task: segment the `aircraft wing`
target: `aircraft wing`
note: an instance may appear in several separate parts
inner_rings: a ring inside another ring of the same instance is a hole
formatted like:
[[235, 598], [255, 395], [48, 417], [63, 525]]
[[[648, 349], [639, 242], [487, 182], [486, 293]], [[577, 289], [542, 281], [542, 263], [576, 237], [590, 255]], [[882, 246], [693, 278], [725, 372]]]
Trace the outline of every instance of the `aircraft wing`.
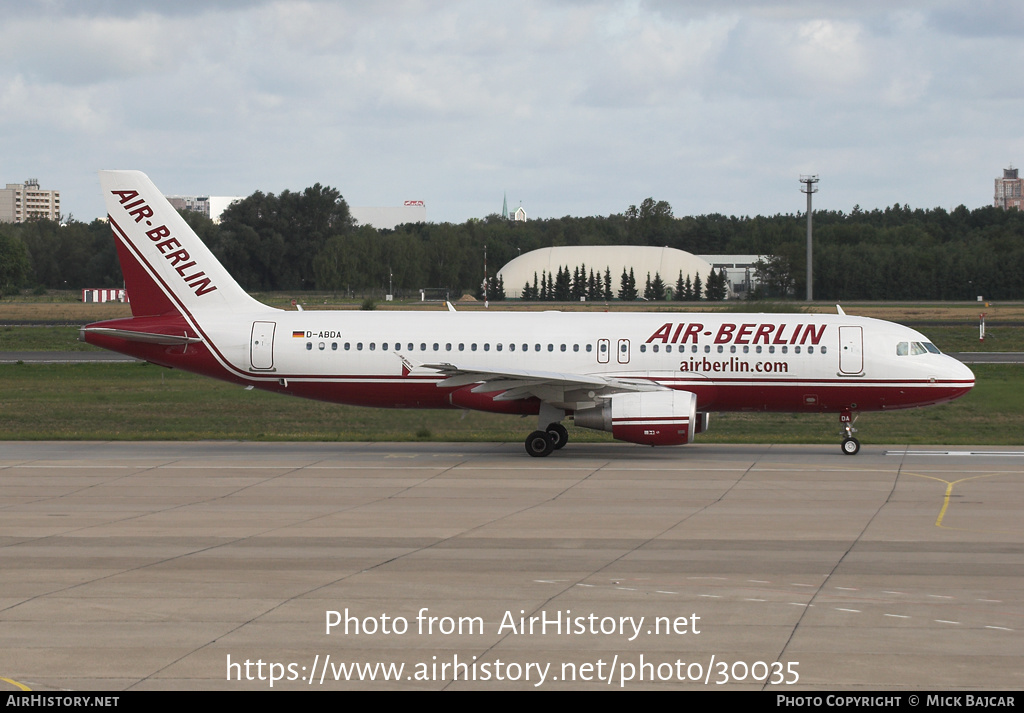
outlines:
[[421, 364], [420, 367], [439, 372], [448, 377], [438, 383], [439, 387], [450, 388], [477, 384], [470, 390], [474, 393], [500, 393], [494, 397], [494, 401], [506, 401], [534, 397], [561, 408], [577, 409], [595, 406], [598, 400], [616, 393], [668, 390], [667, 388], [646, 379], [621, 379], [605, 376], [531, 370], [488, 370], [464, 368], [449, 363]]

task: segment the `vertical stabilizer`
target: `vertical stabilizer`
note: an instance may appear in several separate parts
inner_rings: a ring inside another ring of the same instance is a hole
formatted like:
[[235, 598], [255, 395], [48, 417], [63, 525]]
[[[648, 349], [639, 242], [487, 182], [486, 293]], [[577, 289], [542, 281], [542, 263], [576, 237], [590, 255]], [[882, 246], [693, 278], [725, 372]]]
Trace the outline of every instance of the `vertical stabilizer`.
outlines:
[[136, 317], [166, 314], [173, 310], [186, 315], [196, 315], [206, 312], [241, 312], [268, 311], [272, 309], [251, 298], [235, 281], [145, 174], [137, 171], [100, 171], [100, 181], [133, 312]]

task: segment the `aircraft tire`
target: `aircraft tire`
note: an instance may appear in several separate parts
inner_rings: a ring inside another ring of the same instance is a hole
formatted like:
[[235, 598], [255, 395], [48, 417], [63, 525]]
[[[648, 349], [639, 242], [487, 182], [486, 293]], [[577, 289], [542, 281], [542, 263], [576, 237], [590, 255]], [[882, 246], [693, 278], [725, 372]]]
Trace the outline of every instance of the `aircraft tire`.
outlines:
[[545, 457], [551, 454], [554, 449], [552, 438], [547, 431], [533, 431], [527, 438], [525, 442], [526, 451], [532, 457]]
[[566, 428], [560, 423], [555, 422], [548, 425], [547, 430], [546, 428], [547, 434], [552, 438], [553, 449], [557, 450], [563, 448], [568, 441], [568, 433]]
[[842, 451], [844, 455], [856, 455], [860, 449], [860, 443], [856, 438], [851, 437], [843, 439], [841, 446]]

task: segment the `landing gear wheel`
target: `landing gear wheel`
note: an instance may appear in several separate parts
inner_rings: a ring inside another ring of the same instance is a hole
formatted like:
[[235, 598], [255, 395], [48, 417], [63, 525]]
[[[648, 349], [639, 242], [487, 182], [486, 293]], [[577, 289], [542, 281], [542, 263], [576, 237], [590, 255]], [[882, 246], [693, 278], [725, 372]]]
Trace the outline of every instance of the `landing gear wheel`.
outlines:
[[841, 449], [844, 455], [854, 456], [860, 451], [860, 442], [853, 435], [857, 430], [852, 426], [856, 419], [852, 412], [852, 408], [857, 404], [852, 404], [850, 408], [846, 408], [840, 412], [840, 419], [842, 435]]
[[525, 442], [526, 452], [533, 457], [544, 457], [550, 455], [555, 448], [552, 438], [547, 431], [533, 431], [527, 438]]
[[855, 437], [843, 438], [841, 446], [842, 451], [844, 455], [856, 455], [860, 449], [860, 443]]
[[567, 429], [561, 424], [556, 422], [548, 425], [546, 431], [552, 441], [553, 449], [557, 450], [563, 448], [568, 441], [568, 434]]

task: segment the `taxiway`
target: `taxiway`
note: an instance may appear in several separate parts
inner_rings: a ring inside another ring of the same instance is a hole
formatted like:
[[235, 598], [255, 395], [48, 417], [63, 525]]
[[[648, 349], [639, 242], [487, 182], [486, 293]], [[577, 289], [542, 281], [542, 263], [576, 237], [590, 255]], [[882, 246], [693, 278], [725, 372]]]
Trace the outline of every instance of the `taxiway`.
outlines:
[[[1024, 448], [903, 447], [866, 445], [856, 458], [843, 457], [836, 446], [695, 446], [658, 450], [624, 444], [574, 444], [542, 462], [527, 457], [520, 444], [88, 443], [0, 444], [0, 677], [36, 689], [267, 689], [276, 670], [275, 688], [463, 688], [888, 689], [1020, 689], [1024, 683]], [[585, 619], [582, 627], [523, 632], [520, 624], [540, 616]], [[372, 672], [376, 681], [334, 681], [339, 676]], [[332, 611], [349, 623], [326, 631]], [[699, 672], [708, 672], [707, 681], [678, 680]], [[653, 680], [636, 680], [646, 662]]]

